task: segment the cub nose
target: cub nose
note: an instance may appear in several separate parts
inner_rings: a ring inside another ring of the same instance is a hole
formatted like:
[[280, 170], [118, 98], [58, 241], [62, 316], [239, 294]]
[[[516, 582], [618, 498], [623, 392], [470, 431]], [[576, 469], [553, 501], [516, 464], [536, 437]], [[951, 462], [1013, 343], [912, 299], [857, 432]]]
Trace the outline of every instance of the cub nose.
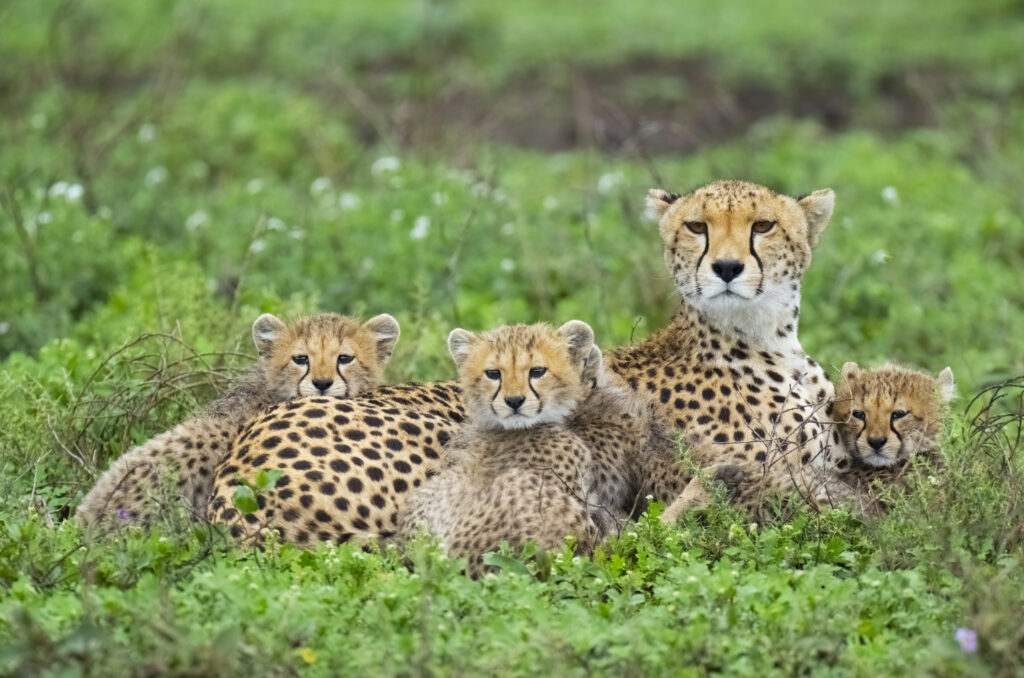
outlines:
[[714, 273], [726, 283], [730, 282], [740, 275], [744, 269], [744, 264], [738, 260], [732, 259], [717, 259], [712, 264], [712, 269]]
[[525, 396], [518, 396], [516, 397], [505, 397], [504, 400], [507, 405], [513, 410], [516, 411], [522, 406], [526, 399]]
[[888, 438], [869, 438], [868, 443], [871, 448], [875, 450], [880, 450], [885, 444]]
[[312, 383], [322, 394], [333, 384], [333, 379], [313, 379]]

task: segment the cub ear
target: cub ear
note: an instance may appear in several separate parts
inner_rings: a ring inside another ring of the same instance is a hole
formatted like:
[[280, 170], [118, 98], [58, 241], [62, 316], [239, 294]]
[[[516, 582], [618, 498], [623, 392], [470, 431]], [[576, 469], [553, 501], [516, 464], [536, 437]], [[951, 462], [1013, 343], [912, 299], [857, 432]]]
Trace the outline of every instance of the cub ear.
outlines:
[[656, 222], [663, 216], [668, 209], [680, 196], [661, 189], [650, 189], [646, 197], [646, 206], [645, 213], [648, 218]]
[[846, 362], [841, 369], [841, 376], [843, 380], [849, 380], [860, 374], [860, 369], [857, 363], [853, 362]]
[[590, 385], [596, 387], [603, 384], [603, 358], [601, 350], [595, 345], [592, 345], [590, 352], [585, 360], [583, 370], [581, 376], [581, 383]]
[[579, 363], [586, 360], [594, 343], [594, 334], [592, 329], [587, 323], [577, 320], [571, 320], [558, 328], [557, 332], [567, 341], [570, 359], [574, 363]]
[[949, 403], [956, 395], [954, 376], [951, 368], [947, 365], [940, 373], [937, 379], [938, 393], [941, 403], [944, 404]]
[[448, 350], [456, 365], [456, 369], [461, 369], [472, 348], [479, 339], [476, 335], [466, 330], [460, 328], [456, 328], [450, 332], [447, 341]]
[[272, 314], [267, 313], [258, 317], [252, 327], [252, 335], [258, 354], [262, 358], [268, 356], [272, 351], [274, 342], [280, 337], [286, 326], [282, 321]]
[[811, 247], [816, 246], [829, 223], [833, 213], [835, 198], [834, 192], [830, 189], [820, 189], [798, 200], [798, 204], [804, 212], [808, 225], [808, 240]]
[[362, 326], [371, 336], [376, 343], [376, 352], [378, 360], [382, 366], [389, 361], [394, 347], [400, 337], [400, 328], [396, 319], [388, 314], [380, 314], [366, 321]]

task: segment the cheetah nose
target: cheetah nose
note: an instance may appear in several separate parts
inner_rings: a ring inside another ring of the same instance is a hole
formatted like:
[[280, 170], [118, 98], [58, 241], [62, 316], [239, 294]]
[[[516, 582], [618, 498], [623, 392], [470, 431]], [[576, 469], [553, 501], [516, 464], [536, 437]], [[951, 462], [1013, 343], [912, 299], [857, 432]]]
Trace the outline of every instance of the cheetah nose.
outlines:
[[738, 260], [732, 259], [717, 259], [712, 264], [712, 269], [715, 274], [725, 282], [729, 283], [740, 275], [744, 269], [744, 264]]
[[505, 402], [512, 410], [516, 411], [522, 406], [526, 399], [525, 396], [518, 396], [514, 397], [505, 397]]
[[330, 388], [333, 383], [333, 379], [313, 379], [312, 384], [322, 393], [326, 392], [327, 389]]
[[875, 450], [880, 450], [885, 444], [888, 438], [869, 438], [868, 443], [871, 448]]

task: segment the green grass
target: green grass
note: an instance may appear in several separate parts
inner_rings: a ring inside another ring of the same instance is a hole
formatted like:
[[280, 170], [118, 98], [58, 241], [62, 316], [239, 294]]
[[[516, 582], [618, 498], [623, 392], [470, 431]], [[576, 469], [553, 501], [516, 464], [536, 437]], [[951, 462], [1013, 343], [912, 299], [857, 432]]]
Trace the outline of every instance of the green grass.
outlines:
[[[1024, 373], [1024, 106], [1020, 60], [1024, 15], [1012, 2], [887, 3], [883, 7], [787, 0], [767, 10], [758, 3], [506, 2], [247, 3], [29, 2], [0, 3], [0, 661], [0, 675], [712, 675], [1024, 675], [1019, 611], [1024, 604], [1024, 523], [1019, 384], [979, 419], [975, 393]], [[648, 516], [589, 560], [562, 555], [504, 562], [507, 570], [475, 583], [425, 543], [404, 552], [365, 553], [348, 547], [254, 552], [232, 549], [218, 531], [172, 525], [98, 541], [67, 520], [98, 472], [127, 448], [183, 419], [253, 359], [247, 327], [260, 312], [393, 313], [403, 325], [390, 380], [449, 378], [443, 338], [454, 325], [477, 329], [505, 322], [586, 319], [607, 348], [661, 328], [677, 302], [663, 266], [657, 228], [641, 218], [643, 197], [651, 185], [683, 191], [721, 177], [746, 178], [794, 195], [829, 185], [837, 194], [836, 213], [805, 279], [800, 333], [806, 350], [834, 373], [846, 361], [904, 360], [934, 371], [952, 365], [961, 393], [945, 449], [949, 470], [920, 478], [888, 517], [862, 523], [841, 512], [760, 526], [720, 505], [668, 530]], [[624, 111], [663, 125], [637, 145], [589, 135]], [[964, 653], [953, 637], [958, 627], [978, 631], [979, 652]]]

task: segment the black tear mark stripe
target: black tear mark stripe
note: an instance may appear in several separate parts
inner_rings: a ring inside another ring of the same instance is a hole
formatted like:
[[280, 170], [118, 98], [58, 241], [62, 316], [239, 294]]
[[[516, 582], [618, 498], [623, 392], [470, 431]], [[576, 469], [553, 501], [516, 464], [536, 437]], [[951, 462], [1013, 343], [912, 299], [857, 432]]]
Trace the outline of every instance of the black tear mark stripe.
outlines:
[[695, 283], [696, 281], [698, 295], [702, 295], [702, 289], [699, 280], [699, 270], [703, 260], [709, 250], [710, 240], [710, 229], [707, 229], [707, 231], [704, 235], [705, 244], [702, 253], [698, 259], [695, 269]]
[[336, 372], [341, 380], [346, 386], [345, 395], [347, 396], [349, 393], [349, 385], [347, 380], [342, 373], [340, 369], [340, 364], [336, 362]]
[[751, 228], [749, 243], [749, 249], [751, 253], [758, 265], [760, 274], [761, 274], [759, 279], [757, 289], [754, 295], [759, 295], [763, 293], [763, 284], [764, 282], [763, 267], [762, 261], [755, 249], [754, 244], [755, 233], [752, 227]]
[[897, 438], [899, 440], [901, 448], [903, 443], [903, 438], [899, 432], [894, 425], [895, 421], [890, 417], [890, 428]]
[[496, 391], [492, 394], [491, 403], [491, 408], [493, 413], [497, 416], [497, 412], [494, 406], [494, 402], [501, 391], [503, 378], [499, 373], [498, 385]]
[[300, 376], [296, 385], [296, 393], [300, 395], [301, 384], [304, 379], [308, 376], [310, 371], [311, 366], [307, 362], [305, 372]]

